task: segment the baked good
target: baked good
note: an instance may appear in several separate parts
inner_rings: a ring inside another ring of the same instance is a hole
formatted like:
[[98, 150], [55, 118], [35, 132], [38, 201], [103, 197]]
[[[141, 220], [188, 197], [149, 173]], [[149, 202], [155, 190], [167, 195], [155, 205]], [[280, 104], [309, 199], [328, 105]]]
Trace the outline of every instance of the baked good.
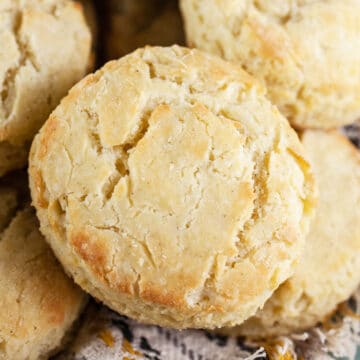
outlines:
[[293, 125], [299, 128], [313, 127], [318, 128], [331, 128], [350, 123], [360, 118], [360, 32], [360, 2], [356, 0], [276, 0], [272, 1], [264, 0], [181, 0], [181, 6], [185, 24], [188, 44], [237, 62], [249, 72], [260, 79], [267, 85], [270, 98]]
[[79, 285], [113, 309], [144, 322], [179, 328], [194, 327], [212, 328], [224, 324], [239, 323], [254, 313], [283, 281], [290, 276], [303, 247], [304, 237], [313, 206], [313, 186], [311, 173], [298, 137], [276, 108], [266, 99], [264, 87], [237, 66], [196, 50], [174, 46], [169, 48], [151, 47], [141, 49], [117, 61], [110, 62], [94, 74], [88, 76], [76, 85], [51, 115], [33, 142], [29, 166], [32, 196], [43, 232], [60, 260]]
[[68, 0], [23, 0], [19, 1], [5, 0], [0, 3], [0, 130], [0, 176], [13, 169], [22, 167], [26, 164], [29, 145], [34, 135], [60, 100], [74, 83], [83, 77], [89, 60], [91, 38], [79, 4]]
[[152, 45], [167, 46], [175, 44], [182, 45], [185, 43], [182, 21], [178, 6], [178, 0], [109, 0], [105, 11], [108, 19], [104, 32], [106, 59], [116, 59], [146, 45]]
[[10, 224], [0, 235], [0, 342], [0, 360], [32, 360], [45, 359], [61, 347], [65, 338], [79, 314], [85, 303], [86, 296], [64, 273], [38, 229], [38, 223], [34, 211], [29, 207], [17, 213]]
[[360, 152], [342, 135], [336, 131], [326, 132], [308, 130], [302, 135], [302, 140], [311, 162], [319, 187], [319, 203], [317, 212], [310, 229], [302, 259], [298, 266], [294, 276], [281, 285], [262, 310], [237, 329], [231, 329], [226, 332], [258, 337], [272, 335], [281, 335], [304, 330], [325, 319], [336, 307], [339, 303], [346, 300], [356, 289], [360, 282], [360, 228], [359, 224], [360, 214]]

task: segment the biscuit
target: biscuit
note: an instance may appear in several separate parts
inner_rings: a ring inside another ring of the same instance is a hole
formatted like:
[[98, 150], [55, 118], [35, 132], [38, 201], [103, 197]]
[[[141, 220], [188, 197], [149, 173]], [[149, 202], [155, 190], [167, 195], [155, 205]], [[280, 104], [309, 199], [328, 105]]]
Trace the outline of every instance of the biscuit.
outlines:
[[17, 213], [10, 224], [0, 235], [0, 355], [0, 359], [5, 360], [9, 359], [18, 360], [44, 359], [58, 350], [63, 345], [63, 341], [79, 314], [85, 303], [86, 296], [64, 273], [38, 229], [38, 222], [32, 209], [28, 208]]
[[325, 319], [336, 307], [339, 303], [347, 299], [360, 283], [360, 260], [359, 256], [360, 246], [360, 154], [346, 138], [335, 131], [327, 132], [308, 130], [302, 135], [302, 140], [311, 162], [319, 187], [319, 206], [315, 217], [311, 225], [303, 257], [293, 277], [285, 282], [258, 313], [238, 328], [225, 330], [227, 333], [238, 334], [260, 337], [271, 335], [281, 335], [306, 329]]
[[129, 53], [140, 47], [147, 45], [152, 45], [167, 46], [175, 44], [182, 45], [185, 43], [183, 26], [177, 0], [110, 0], [106, 11], [109, 25], [105, 32], [105, 50], [107, 59], [116, 59]]
[[43, 231], [57, 256], [79, 285], [116, 311], [145, 322], [178, 328], [195, 327], [211, 328], [225, 324], [239, 323], [256, 311], [282, 282], [291, 275], [304, 244], [305, 233], [313, 207], [313, 187], [312, 176], [299, 139], [286, 120], [266, 98], [263, 86], [238, 67], [199, 51], [174, 46], [169, 48], [149, 47], [137, 51], [117, 61], [110, 62], [94, 74], [88, 76], [75, 86], [52, 114], [33, 142], [29, 166], [32, 196]]
[[0, 2], [0, 162], [0, 176], [11, 170], [25, 165], [31, 140], [51, 112], [74, 83], [83, 77], [89, 60], [91, 38], [79, 4], [68, 0], [25, 0], [19, 1], [5, 0]]
[[273, 1], [263, 0], [181, 0], [181, 4], [188, 44], [218, 55], [241, 64], [247, 71], [262, 80], [267, 86], [270, 99], [291, 122], [297, 128], [331, 128], [351, 123], [360, 118], [360, 32], [360, 3], [356, 0], [319, 0], [277, 0]]

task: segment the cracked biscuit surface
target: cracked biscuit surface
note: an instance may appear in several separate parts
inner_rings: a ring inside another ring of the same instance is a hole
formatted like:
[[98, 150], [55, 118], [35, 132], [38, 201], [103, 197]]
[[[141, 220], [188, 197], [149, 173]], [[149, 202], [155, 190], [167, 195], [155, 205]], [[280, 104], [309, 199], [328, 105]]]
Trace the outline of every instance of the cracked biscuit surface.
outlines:
[[0, 360], [31, 360], [46, 359], [63, 345], [63, 342], [85, 303], [86, 296], [65, 274], [39, 230], [39, 225], [34, 211], [28, 207], [13, 215], [16, 210], [16, 190], [4, 187], [0, 188], [0, 295]]
[[304, 253], [293, 277], [286, 281], [274, 294], [261, 311], [238, 328], [225, 330], [226, 333], [259, 337], [271, 335], [281, 335], [304, 330], [325, 319], [336, 307], [339, 303], [346, 300], [356, 289], [360, 281], [360, 261], [359, 257], [360, 245], [360, 152], [342, 135], [336, 131], [328, 132], [313, 131], [307, 130], [302, 137], [302, 141], [312, 164], [319, 188], [319, 205], [307, 239]]
[[262, 79], [268, 88], [269, 96], [285, 116], [297, 127], [333, 128], [356, 121], [360, 116], [360, 30], [360, 2], [356, 0], [271, 0], [181, 0], [181, 4], [188, 44], [211, 53], [219, 55], [228, 60], [236, 61], [257, 78]]
[[89, 59], [91, 40], [89, 31], [83, 17], [81, 6], [77, 3], [66, 0], [2, 0], [0, 4], [0, 154], [0, 176], [11, 170], [24, 166], [27, 162], [28, 150], [32, 138], [61, 99], [74, 84], [84, 76]]
[[202, 52], [174, 46], [169, 48], [151, 47], [139, 50], [117, 61], [110, 62], [94, 74], [88, 76], [75, 86], [51, 115], [33, 142], [29, 167], [32, 195], [43, 232], [60, 260], [78, 284], [113, 309], [144, 322], [179, 328], [194, 327], [212, 328], [217, 326], [240, 323], [255, 312], [281, 283], [290, 276], [303, 247], [304, 237], [313, 206], [313, 183], [308, 163], [303, 157], [303, 149], [296, 134], [274, 106], [265, 98], [262, 86], [238, 67]]

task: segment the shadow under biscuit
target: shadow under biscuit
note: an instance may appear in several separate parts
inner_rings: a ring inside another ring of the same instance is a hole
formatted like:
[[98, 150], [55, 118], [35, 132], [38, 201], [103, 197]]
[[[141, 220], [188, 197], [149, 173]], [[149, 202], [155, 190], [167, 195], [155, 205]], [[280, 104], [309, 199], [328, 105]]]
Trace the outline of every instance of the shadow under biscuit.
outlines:
[[104, 53], [104, 60], [116, 59], [123, 56], [140, 47], [147, 45], [153, 45], [166, 46], [175, 44], [182, 45], [185, 43], [182, 21], [177, 0], [109, 0], [104, 7], [104, 13], [106, 21], [102, 35], [105, 44]]

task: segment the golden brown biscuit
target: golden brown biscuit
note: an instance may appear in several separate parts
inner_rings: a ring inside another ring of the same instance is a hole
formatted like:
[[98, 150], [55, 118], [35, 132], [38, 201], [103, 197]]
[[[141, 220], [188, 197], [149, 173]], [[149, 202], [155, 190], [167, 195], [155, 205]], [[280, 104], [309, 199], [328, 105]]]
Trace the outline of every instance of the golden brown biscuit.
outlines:
[[110, 62], [93, 75], [88, 76], [75, 86], [52, 114], [34, 141], [30, 158], [31, 191], [43, 231], [59, 259], [80, 285], [94, 296], [119, 312], [145, 322], [180, 328], [193, 327], [213, 327], [241, 322], [256, 311], [280, 283], [290, 276], [303, 247], [304, 233], [312, 208], [312, 178], [297, 135], [278, 111], [265, 97], [263, 87], [238, 67], [202, 52], [174, 46], [169, 48], [151, 47], [139, 50], [117, 61]]
[[27, 208], [16, 215], [4, 232], [0, 234], [0, 360], [32, 360], [45, 359], [60, 348], [65, 337], [75, 321], [84, 305], [86, 296], [64, 273], [38, 229], [38, 222], [32, 209]]
[[25, 166], [29, 145], [34, 135], [60, 100], [67, 92], [72, 85], [84, 75], [89, 60], [90, 48], [90, 34], [83, 17], [81, 6], [77, 3], [66, 0], [23, 0], [19, 1], [3, 0], [0, 4], [0, 154], [0, 176], [13, 169]]
[[182, 45], [185, 43], [182, 21], [178, 6], [177, 0], [109, 0], [108, 5], [107, 12], [109, 20], [109, 26], [104, 35], [106, 44], [105, 49], [107, 60], [116, 59], [146, 45], [152, 45], [167, 46], [175, 44]]
[[316, 175], [320, 193], [319, 206], [308, 236], [303, 257], [293, 277], [281, 285], [262, 310], [240, 327], [227, 330], [228, 333], [254, 336], [258, 337], [272, 335], [280, 335], [302, 330], [312, 326], [321, 321], [341, 302], [348, 298], [360, 283], [360, 276], [360, 154], [344, 136], [336, 132], [309, 131], [303, 134], [302, 139]]
[[190, 45], [237, 62], [253, 75], [264, 81], [268, 88], [270, 98], [296, 127], [332, 128], [353, 122], [360, 117], [360, 2], [356, 0], [273, 0], [181, 0], [181, 4], [189, 46]]

